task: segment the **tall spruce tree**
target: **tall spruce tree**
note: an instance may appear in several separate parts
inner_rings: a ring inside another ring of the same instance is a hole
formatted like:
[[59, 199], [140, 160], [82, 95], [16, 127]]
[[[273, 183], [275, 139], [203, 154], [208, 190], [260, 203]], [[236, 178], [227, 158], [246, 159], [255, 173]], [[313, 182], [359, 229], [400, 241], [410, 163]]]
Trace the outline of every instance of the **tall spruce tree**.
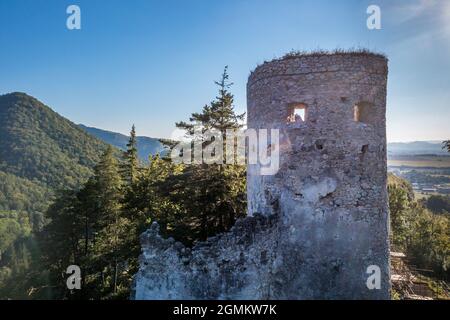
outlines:
[[138, 174], [139, 163], [137, 145], [136, 132], [134, 123], [130, 132], [130, 136], [129, 141], [127, 144], [127, 149], [124, 153], [124, 162], [122, 166], [122, 171], [124, 178], [125, 182], [129, 185], [131, 185], [136, 182]]
[[242, 128], [245, 117], [245, 113], [240, 114], [236, 114], [234, 108], [234, 95], [228, 90], [232, 87], [233, 83], [229, 82], [228, 66], [225, 67], [220, 80], [214, 82], [219, 88], [219, 93], [215, 100], [208, 105], [204, 106], [201, 113], [192, 113], [188, 123], [183, 121], [176, 123], [177, 128], [186, 130], [191, 135], [195, 135], [195, 127], [201, 127], [203, 131], [215, 129], [224, 132], [228, 129], [235, 129]]
[[[44, 228], [39, 235], [39, 242], [42, 249], [42, 259], [49, 273], [49, 279], [55, 298], [64, 299], [68, 299], [74, 297], [67, 288], [64, 273], [67, 267], [71, 265], [76, 265], [84, 267], [85, 260], [83, 258], [84, 251], [80, 241], [83, 237], [83, 217], [81, 213], [76, 191], [65, 190], [61, 192], [54, 203], [50, 206], [46, 214], [47, 217], [50, 221]], [[82, 296], [84, 292], [77, 295], [77, 297]]]
[[122, 208], [123, 196], [123, 182], [120, 173], [118, 160], [115, 158], [113, 149], [110, 145], [101, 158], [100, 162], [96, 168], [94, 177], [97, 189], [98, 219], [96, 229], [98, 230], [94, 245], [96, 262], [99, 268], [101, 276], [101, 286], [105, 292], [109, 292], [113, 295], [117, 294], [121, 280], [118, 274], [123, 271], [126, 264], [126, 250], [125, 245], [129, 232], [129, 220], [123, 214]]
[[[209, 236], [228, 230], [234, 223], [237, 217], [245, 215], [246, 206], [245, 173], [245, 166], [233, 164], [227, 164], [223, 161], [213, 164], [193, 164], [185, 167], [183, 173], [168, 180], [169, 186], [179, 192], [172, 192], [173, 201], [183, 205], [185, 212], [185, 216], [190, 225], [196, 225], [194, 232], [191, 236], [192, 240], [205, 239]], [[200, 135], [208, 130], [222, 133], [222, 151], [226, 151], [226, 130], [243, 128], [245, 113], [236, 114], [234, 107], [234, 96], [229, 90], [234, 83], [229, 82], [228, 67], [226, 66], [219, 81], [214, 82], [219, 88], [217, 97], [208, 105], [204, 106], [201, 113], [193, 113], [187, 122], [180, 122], [176, 123], [177, 128], [183, 129], [196, 140], [201, 139]], [[204, 151], [213, 141], [203, 141], [202, 147]], [[222, 153], [225, 161], [225, 152]]]
[[[72, 299], [82, 298], [87, 299], [114, 298], [128, 295], [132, 275], [128, 273], [128, 261], [132, 258], [127, 247], [131, 236], [135, 236], [131, 231], [130, 221], [123, 210], [123, 195], [124, 183], [120, 173], [119, 163], [113, 148], [109, 146], [94, 169], [95, 173], [79, 191], [67, 191], [57, 198], [46, 214], [52, 221], [43, 229], [41, 243], [45, 250], [43, 256], [50, 271], [51, 281], [56, 296]], [[65, 287], [64, 270], [71, 264], [79, 265], [83, 272], [82, 287], [80, 291], [71, 292]]]

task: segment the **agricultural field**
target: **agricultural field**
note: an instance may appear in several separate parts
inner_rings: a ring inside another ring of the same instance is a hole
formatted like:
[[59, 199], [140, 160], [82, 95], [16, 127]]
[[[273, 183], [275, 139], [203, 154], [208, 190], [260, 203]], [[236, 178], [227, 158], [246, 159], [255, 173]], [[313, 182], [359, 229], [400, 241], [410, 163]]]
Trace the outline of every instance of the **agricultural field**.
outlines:
[[446, 155], [397, 155], [393, 156], [388, 156], [388, 167], [395, 167], [397, 168], [402, 167], [427, 168], [425, 167], [432, 168], [450, 168], [450, 156]]
[[450, 156], [446, 155], [397, 155], [388, 157], [388, 170], [396, 175], [408, 180], [412, 185], [416, 199], [426, 198], [432, 195], [450, 195]]

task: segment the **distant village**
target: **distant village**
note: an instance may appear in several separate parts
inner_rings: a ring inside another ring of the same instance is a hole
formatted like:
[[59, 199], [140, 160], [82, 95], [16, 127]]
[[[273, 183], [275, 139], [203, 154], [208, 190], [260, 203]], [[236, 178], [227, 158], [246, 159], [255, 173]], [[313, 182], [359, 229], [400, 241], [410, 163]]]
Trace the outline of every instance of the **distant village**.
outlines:
[[443, 195], [450, 195], [450, 168], [430, 168], [389, 166], [388, 171], [407, 180], [411, 183], [413, 190], [416, 194], [420, 194], [424, 196], [434, 195], [438, 194]]

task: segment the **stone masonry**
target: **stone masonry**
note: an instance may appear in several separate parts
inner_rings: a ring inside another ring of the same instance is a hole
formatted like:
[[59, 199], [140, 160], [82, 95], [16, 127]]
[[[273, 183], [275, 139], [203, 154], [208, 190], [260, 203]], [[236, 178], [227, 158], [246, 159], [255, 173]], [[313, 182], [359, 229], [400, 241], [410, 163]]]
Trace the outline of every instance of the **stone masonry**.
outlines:
[[[248, 127], [256, 129], [280, 129], [280, 167], [275, 175], [260, 175], [260, 165], [248, 165], [248, 217], [237, 221], [231, 231], [188, 248], [172, 239], [163, 239], [158, 233], [158, 227], [156, 223], [141, 237], [142, 247], [139, 270], [135, 277], [132, 298], [137, 299], [390, 299], [387, 190], [386, 185], [386, 136], [385, 117], [387, 74], [387, 59], [380, 55], [363, 52], [291, 55], [262, 64], [250, 75], [247, 87]], [[380, 289], [369, 289], [366, 284], [369, 274], [367, 268], [373, 265], [378, 266], [381, 272]]]

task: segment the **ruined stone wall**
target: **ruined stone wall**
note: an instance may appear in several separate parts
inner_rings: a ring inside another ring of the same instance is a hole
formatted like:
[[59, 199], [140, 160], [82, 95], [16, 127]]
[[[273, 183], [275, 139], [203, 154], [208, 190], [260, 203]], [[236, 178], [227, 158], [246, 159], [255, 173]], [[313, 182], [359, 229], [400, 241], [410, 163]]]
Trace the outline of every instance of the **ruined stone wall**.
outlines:
[[[143, 253], [140, 259], [140, 270], [136, 276], [133, 297], [137, 299], [389, 299], [389, 277], [388, 218], [386, 180], [386, 148], [385, 115], [387, 71], [387, 60], [379, 55], [365, 54], [298, 55], [260, 65], [250, 76], [247, 88], [248, 127], [258, 129], [280, 129], [280, 168], [276, 174], [261, 176], [259, 165], [248, 165], [248, 218], [239, 221], [230, 232], [196, 245], [192, 250], [159, 236], [155, 225], [141, 237]], [[367, 269], [371, 264], [381, 268], [381, 289], [369, 290], [366, 285]], [[292, 110], [299, 104], [305, 108], [306, 118], [292, 122]], [[359, 106], [355, 122], [355, 104]]]
[[155, 222], [150, 229], [141, 236], [142, 249], [143, 253], [140, 257], [140, 269], [135, 277], [132, 296], [135, 299], [266, 299], [272, 298], [270, 287], [271, 281], [270, 273], [276, 257], [274, 249], [278, 238], [277, 221], [276, 216], [268, 217], [257, 215], [238, 220], [233, 228], [229, 232], [196, 244], [192, 249], [188, 248], [172, 239], [163, 239], [159, 234], [159, 227]]

